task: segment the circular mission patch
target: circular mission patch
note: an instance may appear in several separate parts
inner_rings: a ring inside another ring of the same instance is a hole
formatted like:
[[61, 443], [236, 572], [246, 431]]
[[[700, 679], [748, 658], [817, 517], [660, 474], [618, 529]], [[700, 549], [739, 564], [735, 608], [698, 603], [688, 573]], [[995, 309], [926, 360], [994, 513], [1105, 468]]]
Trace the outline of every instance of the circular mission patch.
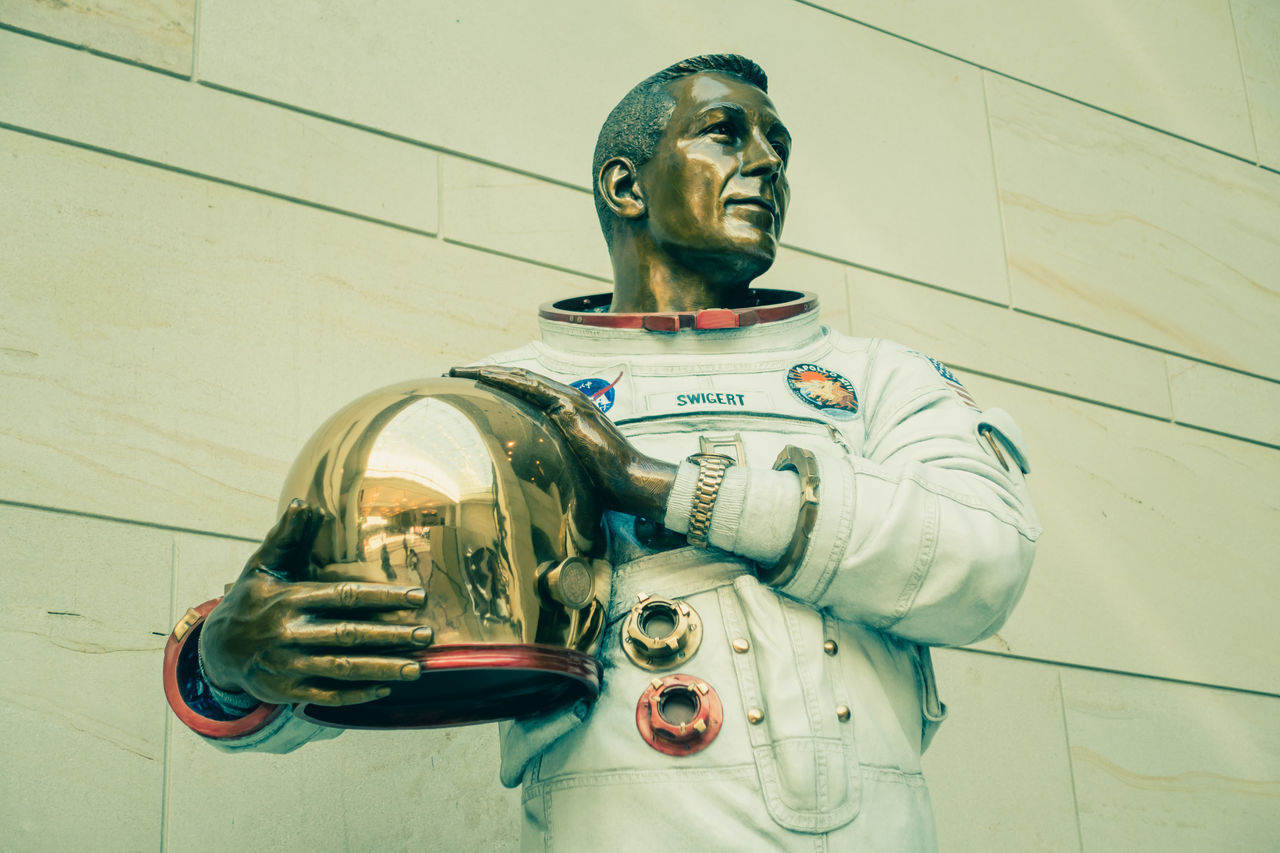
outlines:
[[590, 378], [574, 381], [569, 384], [593, 401], [601, 412], [607, 412], [613, 407], [616, 396], [616, 384], [621, 378], [620, 374], [618, 378], [611, 382], [601, 378]]
[[854, 387], [851, 382], [838, 373], [814, 364], [804, 363], [792, 366], [787, 372], [786, 379], [788, 386], [802, 401], [826, 413], [839, 418], [850, 418], [858, 411], [858, 401]]

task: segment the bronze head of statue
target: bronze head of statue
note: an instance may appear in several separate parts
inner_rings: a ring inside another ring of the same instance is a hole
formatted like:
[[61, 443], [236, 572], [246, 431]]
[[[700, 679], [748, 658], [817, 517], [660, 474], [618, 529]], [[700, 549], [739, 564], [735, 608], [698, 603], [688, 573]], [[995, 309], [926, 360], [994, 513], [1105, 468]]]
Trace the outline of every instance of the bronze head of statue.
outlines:
[[645, 79], [631, 90], [612, 111], [600, 131], [593, 159], [593, 188], [596, 209], [611, 255], [616, 280], [612, 311], [684, 311], [744, 305], [749, 283], [768, 269], [776, 254], [789, 198], [786, 168], [791, 146], [790, 136], [767, 93], [767, 78], [759, 66], [744, 57], [728, 54], [701, 56], [683, 60]]

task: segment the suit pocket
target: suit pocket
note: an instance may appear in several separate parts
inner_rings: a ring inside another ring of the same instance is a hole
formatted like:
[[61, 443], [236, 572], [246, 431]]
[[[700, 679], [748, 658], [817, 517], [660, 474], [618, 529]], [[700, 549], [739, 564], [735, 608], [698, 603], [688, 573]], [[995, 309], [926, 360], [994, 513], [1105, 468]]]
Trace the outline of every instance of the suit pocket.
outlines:
[[861, 775], [854, 734], [857, 720], [837, 719], [831, 671], [823, 651], [823, 619], [817, 611], [781, 596], [752, 577], [743, 576], [717, 591], [728, 643], [744, 638], [749, 641], [749, 651], [732, 656], [743, 707], [737, 711], [747, 719], [746, 727], [767, 810], [777, 824], [789, 830], [814, 833], [829, 832], [849, 823], [859, 814], [861, 803]]

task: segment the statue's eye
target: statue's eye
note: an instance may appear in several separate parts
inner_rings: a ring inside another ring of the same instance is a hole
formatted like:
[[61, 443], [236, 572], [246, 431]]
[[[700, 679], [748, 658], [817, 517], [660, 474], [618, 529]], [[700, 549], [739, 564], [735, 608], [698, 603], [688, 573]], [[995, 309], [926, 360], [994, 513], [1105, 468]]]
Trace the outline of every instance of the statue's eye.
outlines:
[[709, 135], [728, 136], [733, 136], [733, 129], [731, 125], [726, 122], [720, 122], [709, 126], [705, 132]]

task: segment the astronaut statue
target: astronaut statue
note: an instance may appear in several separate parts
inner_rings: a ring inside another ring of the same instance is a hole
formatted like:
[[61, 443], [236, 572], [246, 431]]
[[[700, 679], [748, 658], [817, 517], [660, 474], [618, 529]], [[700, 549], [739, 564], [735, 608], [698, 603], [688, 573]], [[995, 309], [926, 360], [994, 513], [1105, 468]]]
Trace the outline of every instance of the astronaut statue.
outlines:
[[[774, 109], [761, 68], [739, 55], [713, 55], [683, 60], [637, 84], [612, 111], [601, 130], [592, 165], [595, 203], [614, 265], [614, 292], [548, 304], [540, 309], [541, 340], [450, 373], [518, 399], [552, 424], [599, 498], [612, 570], [596, 658], [604, 665], [599, 696], [501, 723], [501, 781], [523, 787], [525, 850], [934, 850], [937, 844], [919, 757], [946, 713], [935, 688], [928, 646], [970, 643], [996, 632], [1022, 593], [1040, 530], [1023, 479], [1029, 468], [1018, 428], [1003, 410], [981, 409], [944, 365], [890, 341], [847, 337], [820, 325], [817, 298], [803, 291], [751, 289], [775, 259], [789, 198], [790, 135]], [[375, 555], [368, 581], [299, 580], [325, 513], [307, 503], [293, 503], [226, 596], [180, 623], [168, 672], [182, 720], [221, 748], [285, 751], [336, 732], [292, 711], [300, 705], [340, 708], [378, 701], [423, 676], [437, 623], [415, 618], [429, 591], [394, 580]]]

